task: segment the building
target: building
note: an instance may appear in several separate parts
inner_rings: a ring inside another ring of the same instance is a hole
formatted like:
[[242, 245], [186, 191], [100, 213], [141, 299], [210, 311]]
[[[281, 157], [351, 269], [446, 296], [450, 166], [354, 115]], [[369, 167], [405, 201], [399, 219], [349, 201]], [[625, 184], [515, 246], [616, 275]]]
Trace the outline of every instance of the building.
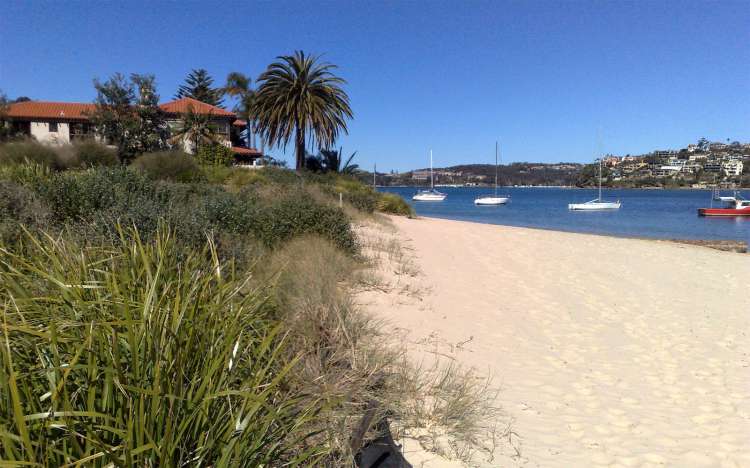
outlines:
[[[16, 132], [26, 135], [44, 144], [59, 145], [68, 144], [80, 139], [99, 139], [88, 118], [97, 110], [95, 104], [89, 103], [56, 102], [38, 101], [26, 101], [11, 104], [6, 113], [6, 118]], [[241, 141], [238, 135], [246, 125], [246, 121], [238, 120], [235, 114], [224, 109], [190, 98], [183, 98], [158, 105], [166, 114], [166, 122], [173, 133], [182, 126], [182, 117], [190, 109], [197, 114], [210, 116], [210, 121], [217, 134], [219, 143], [233, 150], [238, 160], [261, 158], [263, 153]], [[186, 152], [194, 153], [194, 143], [183, 139], [180, 144]]]
[[704, 172], [709, 173], [718, 173], [722, 172], [722, 162], [718, 160], [712, 159], [714, 160], [708, 160], [703, 164], [703, 168]]
[[722, 170], [726, 176], [741, 176], [743, 169], [743, 162], [740, 160], [724, 160], [721, 165]]

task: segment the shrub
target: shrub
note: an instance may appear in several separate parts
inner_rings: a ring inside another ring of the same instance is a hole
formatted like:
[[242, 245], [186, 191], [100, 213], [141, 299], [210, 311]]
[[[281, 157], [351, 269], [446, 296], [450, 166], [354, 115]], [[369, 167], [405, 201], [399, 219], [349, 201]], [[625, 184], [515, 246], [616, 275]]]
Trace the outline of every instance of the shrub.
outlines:
[[207, 183], [213, 184], [217, 184], [222, 185], [226, 183], [228, 178], [233, 174], [234, 169], [230, 167], [221, 166], [213, 165], [201, 165], [201, 169], [203, 173], [205, 179]]
[[264, 290], [248, 290], [245, 279], [234, 275], [231, 265], [221, 264], [210, 245], [200, 250], [183, 251], [176, 246], [174, 235], [161, 228], [153, 242], [144, 242], [135, 231], [125, 234], [111, 246], [83, 246], [67, 240], [44, 237], [30, 239], [23, 255], [0, 249], [5, 268], [0, 268], [0, 301], [3, 305], [4, 332], [0, 336], [0, 409], [0, 440], [4, 459], [12, 465], [57, 466], [92, 463], [103, 466], [315, 466], [327, 449], [308, 444], [310, 424], [321, 404], [289, 391], [285, 383], [297, 357], [287, 351], [277, 322], [263, 312]]
[[25, 185], [34, 186], [49, 178], [53, 170], [48, 166], [36, 163], [23, 163], [21, 164], [0, 165], [0, 180], [5, 180], [14, 182]]
[[51, 147], [33, 141], [25, 140], [27, 141], [11, 142], [0, 145], [0, 165], [6, 165], [34, 163], [44, 165], [56, 170], [62, 169], [63, 167], [59, 159], [57, 152]]
[[206, 165], [225, 166], [230, 166], [234, 161], [234, 152], [229, 148], [220, 144], [211, 144], [209, 145], [204, 145], [200, 146], [196, 154], [196, 158], [200, 164]]
[[261, 207], [253, 214], [252, 231], [256, 238], [268, 246], [272, 247], [298, 236], [305, 234], [316, 234], [331, 241], [345, 252], [354, 253], [359, 250], [348, 218], [343, 211], [337, 208], [320, 204], [310, 198], [301, 190], [296, 190], [285, 197], [271, 201], [266, 205]]
[[77, 167], [115, 166], [119, 164], [119, 160], [115, 149], [109, 147], [94, 141], [83, 141], [81, 142], [75, 142], [72, 146], [76, 159]]
[[234, 189], [239, 189], [248, 185], [263, 184], [268, 184], [268, 178], [264, 175], [266, 169], [258, 170], [239, 168], [233, 171], [226, 181], [229, 186]]
[[179, 151], [161, 151], [163, 152], [146, 153], [136, 159], [131, 165], [134, 169], [142, 172], [152, 179], [165, 180], [180, 182], [194, 182], [202, 180], [204, 177], [196, 160], [192, 155]]
[[412, 217], [414, 214], [413, 208], [399, 195], [390, 193], [381, 193], [376, 205], [377, 210], [386, 213], [404, 216]]
[[36, 194], [27, 188], [9, 181], [0, 181], [0, 241], [13, 242], [19, 239], [23, 232], [20, 226], [24, 226], [30, 229], [44, 229], [49, 219], [49, 213], [46, 206], [40, 201]]

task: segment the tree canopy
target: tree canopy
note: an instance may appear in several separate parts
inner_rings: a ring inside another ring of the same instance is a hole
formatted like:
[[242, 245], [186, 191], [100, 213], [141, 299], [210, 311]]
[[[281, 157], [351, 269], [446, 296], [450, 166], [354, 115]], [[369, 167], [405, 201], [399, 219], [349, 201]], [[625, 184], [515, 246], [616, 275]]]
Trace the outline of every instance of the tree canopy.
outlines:
[[156, 92], [154, 75], [131, 74], [130, 80], [118, 72], [108, 80], [102, 83], [98, 80], [93, 81], [97, 92], [95, 112], [90, 116], [90, 120], [102, 137], [107, 141], [118, 146], [118, 152], [121, 160], [128, 161], [141, 153], [166, 149], [169, 130], [165, 120], [165, 115], [158, 105], [159, 96]]
[[205, 69], [193, 69], [186, 78], [184, 84], [179, 86], [175, 99], [189, 97], [208, 104], [216, 106], [223, 107], [223, 89], [213, 87], [213, 79]]
[[319, 148], [331, 148], [341, 132], [347, 133], [347, 120], [353, 117], [348, 96], [341, 86], [347, 82], [333, 73], [337, 67], [332, 64], [320, 61], [319, 57], [295, 51], [294, 55], [276, 57], [278, 61], [270, 64], [267, 70], [260, 75], [253, 105], [257, 131], [272, 146], [286, 146], [293, 137], [295, 141], [296, 170], [304, 168], [306, 152], [306, 139], [308, 135]]

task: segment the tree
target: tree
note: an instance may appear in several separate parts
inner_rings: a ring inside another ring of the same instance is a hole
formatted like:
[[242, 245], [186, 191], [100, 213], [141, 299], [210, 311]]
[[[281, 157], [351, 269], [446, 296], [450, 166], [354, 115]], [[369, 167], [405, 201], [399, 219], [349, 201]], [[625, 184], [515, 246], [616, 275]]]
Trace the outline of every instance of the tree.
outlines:
[[341, 147], [339, 151], [331, 150], [321, 150], [319, 157], [323, 171], [326, 172], [333, 172], [345, 174], [353, 174], [360, 167], [356, 164], [352, 164], [353, 159], [357, 153], [356, 151], [349, 156], [344, 163], [342, 149]]
[[252, 80], [244, 74], [237, 72], [232, 72], [227, 76], [226, 85], [222, 90], [224, 94], [238, 99], [238, 103], [233, 110], [239, 117], [246, 120], [247, 124], [248, 138], [247, 144], [251, 147], [255, 147], [254, 135], [252, 130], [254, 125], [255, 118], [252, 112], [255, 93], [251, 86]]
[[193, 69], [189, 75], [185, 78], [185, 84], [179, 86], [178, 91], [175, 96], [175, 99], [189, 97], [208, 104], [216, 106], [223, 107], [222, 90], [218, 88], [213, 88], [213, 79], [205, 69]]
[[179, 144], [187, 141], [191, 143], [192, 148], [183, 148], [189, 152], [198, 152], [202, 145], [211, 144], [215, 144], [219, 142], [218, 134], [214, 125], [211, 121], [211, 114], [205, 114], [195, 113], [193, 106], [188, 106], [187, 112], [182, 117], [181, 127], [173, 132], [173, 136], [171, 140], [172, 144]]
[[4, 141], [10, 138], [12, 134], [12, 131], [10, 126], [10, 122], [7, 121], [6, 115], [8, 110], [9, 104], [7, 96], [0, 90], [0, 141]]
[[132, 74], [128, 80], [122, 74], [117, 73], [104, 83], [94, 80], [94, 85], [97, 91], [96, 110], [89, 117], [97, 132], [108, 142], [117, 146], [120, 159], [126, 162], [131, 160], [140, 153], [160, 150], [167, 147], [168, 128], [163, 111], [158, 106], [158, 97], [155, 87], [155, 78], [151, 75]]
[[259, 86], [256, 93], [253, 107], [256, 120], [256, 129], [270, 146], [286, 146], [294, 135], [295, 145], [296, 169], [300, 170], [304, 167], [305, 159], [306, 138], [308, 134], [320, 148], [328, 148], [334, 145], [340, 131], [347, 132], [346, 119], [353, 116], [347, 95], [341, 87], [346, 81], [332, 73], [337, 66], [319, 61], [319, 57], [308, 55], [301, 51], [295, 51], [294, 56], [279, 56], [258, 79]]

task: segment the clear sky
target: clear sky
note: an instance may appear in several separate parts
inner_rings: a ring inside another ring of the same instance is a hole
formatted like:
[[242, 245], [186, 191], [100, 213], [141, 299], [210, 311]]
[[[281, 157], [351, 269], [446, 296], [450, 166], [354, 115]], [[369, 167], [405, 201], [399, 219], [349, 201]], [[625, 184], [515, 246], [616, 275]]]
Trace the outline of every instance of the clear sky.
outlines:
[[378, 170], [403, 170], [427, 166], [429, 148], [434, 150], [436, 166], [493, 161], [495, 139], [500, 138], [503, 161], [588, 161], [593, 159], [600, 130], [603, 151], [623, 155], [684, 146], [702, 136], [715, 140], [750, 141], [750, 1], [673, 2], [669, 1], [369, 1], [175, 2], [3, 0], [0, 12], [0, 88], [11, 98], [24, 95], [41, 100], [91, 101], [94, 97], [92, 78], [106, 78], [114, 72], [155, 73], [163, 101], [171, 98], [190, 69], [204, 67], [221, 83], [230, 70], [256, 76], [277, 56], [298, 49], [321, 54], [341, 68], [356, 117], [340, 142], [346, 154], [357, 149], [359, 162], [368, 169], [377, 161]]

